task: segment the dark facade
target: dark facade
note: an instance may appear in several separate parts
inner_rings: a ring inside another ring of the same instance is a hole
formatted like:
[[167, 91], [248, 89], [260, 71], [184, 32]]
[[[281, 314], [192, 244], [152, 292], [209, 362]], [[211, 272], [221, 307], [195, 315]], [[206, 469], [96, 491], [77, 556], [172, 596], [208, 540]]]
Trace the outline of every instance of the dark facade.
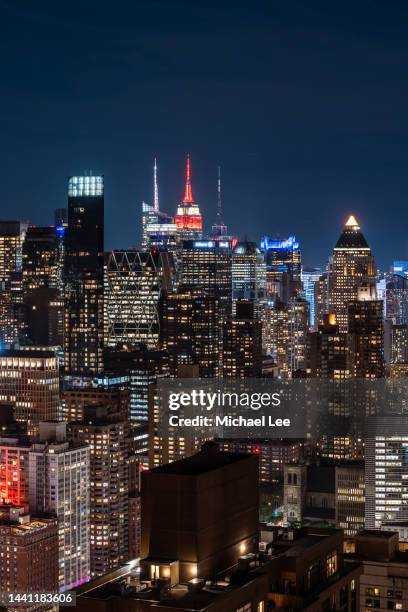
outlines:
[[65, 369], [67, 374], [83, 376], [91, 376], [103, 370], [103, 343], [104, 321], [103, 295], [104, 265], [104, 199], [103, 176], [86, 176], [84, 177], [70, 177], [68, 187], [68, 225], [65, 238], [65, 258], [64, 275], [65, 297], [65, 336], [64, 340], [65, 358]]

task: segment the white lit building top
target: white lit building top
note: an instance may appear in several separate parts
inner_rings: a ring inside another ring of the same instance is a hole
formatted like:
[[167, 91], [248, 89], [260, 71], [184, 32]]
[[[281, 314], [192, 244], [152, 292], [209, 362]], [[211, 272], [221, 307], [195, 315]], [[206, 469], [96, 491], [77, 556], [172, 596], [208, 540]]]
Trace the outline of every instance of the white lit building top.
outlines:
[[69, 177], [68, 184], [68, 197], [76, 197], [103, 196], [104, 192], [104, 180], [103, 176], [75, 176]]

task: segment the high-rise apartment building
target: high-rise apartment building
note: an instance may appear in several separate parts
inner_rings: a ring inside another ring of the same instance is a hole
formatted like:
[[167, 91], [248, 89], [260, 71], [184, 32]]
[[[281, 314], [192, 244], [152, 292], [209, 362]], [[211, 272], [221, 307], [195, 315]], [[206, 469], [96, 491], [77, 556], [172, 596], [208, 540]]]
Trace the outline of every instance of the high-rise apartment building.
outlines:
[[28, 434], [37, 434], [40, 421], [51, 420], [57, 417], [59, 398], [59, 370], [57, 356], [52, 351], [22, 350], [8, 350], [0, 353], [0, 401], [11, 403], [14, 407], [15, 420], [26, 423]]
[[128, 559], [128, 487], [129, 425], [125, 415], [110, 405], [103, 406], [89, 406], [84, 408], [83, 420], [69, 423], [69, 436], [75, 445], [89, 446], [90, 450], [90, 563], [92, 576], [100, 576], [123, 565]]
[[375, 285], [376, 277], [375, 261], [367, 242], [360, 229], [359, 225], [354, 216], [350, 216], [346, 222], [343, 231], [334, 248], [328, 267], [328, 313], [334, 313], [341, 333], [348, 331], [348, 305], [357, 299], [358, 288], [362, 285]]
[[162, 313], [162, 347], [168, 351], [170, 374], [176, 376], [180, 366], [198, 364], [200, 377], [209, 378], [217, 377], [219, 373], [220, 318], [218, 300], [207, 292], [195, 286], [180, 286], [177, 293], [164, 295], [161, 303]]
[[399, 274], [394, 274], [386, 276], [385, 303], [385, 317], [394, 325], [399, 325], [408, 324], [408, 278]]
[[73, 446], [66, 439], [66, 423], [47, 422], [40, 424], [40, 440], [31, 447], [29, 455], [29, 499], [30, 511], [34, 514], [45, 514], [55, 516], [58, 520], [58, 546], [59, 550], [58, 579], [60, 590], [66, 591], [90, 579], [90, 450], [88, 446]]
[[132, 250], [120, 251], [115, 250], [109, 253], [107, 257], [105, 277], [105, 346], [114, 348], [121, 343], [131, 347], [142, 342], [149, 347], [157, 347], [160, 333], [159, 306], [159, 301], [163, 291], [169, 292], [173, 289], [174, 271], [174, 265], [172, 256], [169, 252]]
[[103, 176], [70, 176], [68, 184], [68, 227], [65, 232], [65, 260], [64, 271], [65, 317], [64, 345], [65, 357], [65, 372], [70, 375], [91, 376], [103, 370], [103, 342], [104, 320], [103, 310], [104, 292], [104, 189]]
[[399, 325], [392, 325], [391, 330], [391, 360], [392, 364], [408, 364], [408, 324], [401, 324]]
[[31, 445], [28, 440], [22, 440], [18, 437], [6, 436], [8, 437], [0, 437], [0, 505], [7, 505], [28, 508], [29, 500], [29, 452]]

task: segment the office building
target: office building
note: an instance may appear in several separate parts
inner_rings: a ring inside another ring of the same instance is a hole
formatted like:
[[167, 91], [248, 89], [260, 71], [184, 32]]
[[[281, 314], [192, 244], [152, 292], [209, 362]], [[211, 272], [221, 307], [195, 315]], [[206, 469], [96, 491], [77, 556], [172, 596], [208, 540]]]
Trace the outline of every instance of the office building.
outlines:
[[161, 338], [162, 346], [169, 354], [169, 367], [171, 376], [176, 376], [180, 366], [197, 364], [199, 368], [199, 377], [212, 378], [219, 376], [220, 318], [218, 300], [207, 292], [195, 286], [183, 286], [178, 289], [177, 293], [164, 295], [161, 304]]
[[224, 325], [223, 342], [223, 377], [234, 378], [256, 378], [261, 377], [262, 369], [262, 322], [256, 319], [254, 315], [254, 305], [252, 301], [239, 300], [236, 304], [236, 316], [228, 319]]
[[119, 251], [115, 250], [109, 253], [107, 257], [105, 280], [105, 346], [114, 348], [121, 343], [131, 347], [142, 342], [149, 347], [157, 347], [160, 333], [159, 306], [160, 297], [164, 291], [169, 292], [173, 289], [174, 273], [174, 265], [172, 255], [167, 252], [133, 250]]
[[357, 290], [357, 299], [348, 304], [348, 331], [350, 370], [351, 376], [355, 378], [373, 379], [384, 377], [384, 339], [382, 301], [375, 299], [375, 286], [363, 285]]
[[309, 324], [312, 329], [317, 329], [318, 323], [315, 314], [315, 304], [316, 284], [319, 280], [322, 275], [322, 270], [319, 268], [303, 268], [301, 272], [301, 276], [303, 289], [302, 295], [309, 303], [310, 307], [310, 311]]
[[186, 164], [186, 177], [184, 197], [178, 205], [175, 220], [176, 226], [180, 239], [193, 240], [202, 238], [203, 225], [200, 210], [198, 205], [195, 201], [192, 191], [190, 157], [188, 154]]
[[69, 436], [75, 446], [90, 447], [90, 485], [89, 489], [90, 513], [90, 564], [92, 576], [101, 576], [119, 567], [128, 560], [128, 466], [129, 444], [129, 426], [125, 415], [110, 405], [84, 407], [83, 420], [69, 423]]
[[0, 332], [0, 342], [4, 345], [12, 345], [24, 339], [25, 335], [24, 320], [23, 295], [22, 256], [22, 248], [28, 227], [28, 222], [12, 221], [1, 221], [0, 226], [0, 313], [2, 324]]
[[261, 240], [260, 249], [263, 254], [267, 268], [268, 279], [271, 284], [273, 280], [276, 284], [277, 297], [286, 304], [292, 296], [297, 294], [302, 290], [301, 272], [302, 266], [300, 245], [295, 236], [290, 236], [286, 239], [276, 238], [271, 238], [266, 236]]
[[198, 287], [218, 299], [220, 308], [223, 315], [229, 315], [231, 311], [232, 289], [232, 251], [234, 242], [226, 237], [208, 240], [182, 241], [178, 259], [178, 286], [189, 285]]
[[408, 276], [403, 276], [399, 274], [392, 274], [386, 276], [385, 293], [385, 317], [394, 325], [401, 325], [408, 324]]
[[64, 272], [65, 318], [64, 345], [66, 374], [88, 377], [101, 372], [103, 368], [104, 294], [104, 191], [103, 176], [71, 176], [68, 183], [68, 226], [65, 232], [65, 259]]
[[357, 290], [362, 285], [375, 285], [376, 277], [376, 270], [375, 261], [367, 242], [355, 217], [351, 215], [346, 222], [343, 231], [334, 248], [328, 267], [328, 312], [335, 314], [340, 333], [348, 331], [348, 305], [357, 299]]
[[232, 284], [233, 314], [235, 314], [236, 302], [239, 300], [249, 300], [253, 301], [256, 315], [260, 305], [266, 302], [266, 265], [263, 257], [255, 242], [241, 241], [235, 247], [232, 254]]
[[179, 238], [176, 225], [173, 217], [160, 210], [159, 200], [158, 171], [157, 161], [155, 157], [153, 169], [153, 204], [149, 204], [145, 202], [142, 203], [142, 248], [145, 250], [155, 249], [166, 250], [173, 252], [177, 251]]
[[[3, 596], [8, 593], [58, 593], [58, 524], [54, 518], [33, 517], [26, 513], [23, 508], [12, 506], [0, 506], [0, 590]], [[28, 609], [40, 609], [39, 605]], [[7, 609], [17, 609], [13, 606]]]
[[391, 360], [392, 364], [408, 364], [408, 324], [401, 324], [399, 325], [392, 325], [391, 330]]
[[40, 424], [40, 434], [39, 441], [33, 444], [29, 453], [29, 499], [30, 511], [34, 514], [45, 514], [55, 516], [58, 521], [58, 547], [59, 551], [58, 580], [60, 591], [68, 590], [90, 579], [90, 450], [88, 446], [72, 446], [66, 439], [66, 423], [47, 422]]
[[303, 298], [294, 296], [289, 299], [288, 314], [288, 338], [289, 360], [289, 370], [292, 376], [301, 372], [305, 373], [309, 365], [308, 352], [308, 335], [310, 315], [310, 303]]
[[272, 304], [266, 305], [262, 310], [262, 335], [263, 351], [274, 359], [277, 369], [277, 375], [286, 378], [289, 376], [289, 312], [288, 307], [278, 299]]
[[59, 259], [60, 252], [59, 245], [60, 240], [57, 232], [54, 227], [40, 227], [30, 226], [27, 230], [22, 248], [22, 261], [23, 283], [24, 292], [28, 293], [40, 288], [56, 288], [60, 286], [61, 280], [59, 277], [61, 270], [61, 263]]
[[15, 420], [26, 424], [28, 433], [32, 435], [38, 433], [38, 426], [40, 421], [56, 419], [59, 401], [59, 371], [57, 358], [53, 352], [36, 350], [8, 350], [0, 353], [0, 401], [11, 403], [14, 407]]

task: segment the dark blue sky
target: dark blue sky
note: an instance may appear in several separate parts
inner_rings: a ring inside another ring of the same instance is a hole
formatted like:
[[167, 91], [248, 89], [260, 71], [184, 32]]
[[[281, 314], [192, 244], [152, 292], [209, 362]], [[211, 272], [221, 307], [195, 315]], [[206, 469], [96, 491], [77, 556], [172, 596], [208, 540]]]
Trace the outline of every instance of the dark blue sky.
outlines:
[[217, 164], [222, 165], [225, 220], [232, 231], [257, 239], [263, 233], [295, 233], [301, 242], [306, 265], [324, 265], [348, 212], [355, 212], [381, 266], [408, 255], [408, 5], [406, 1], [233, 0], [168, 0], [64, 1], [0, 0], [0, 215], [4, 218], [27, 218], [38, 225], [51, 223], [53, 209], [66, 204], [66, 177], [91, 168], [106, 175], [106, 247], [125, 247], [140, 240], [140, 200], [151, 199], [151, 168], [155, 154], [159, 158], [161, 207], [172, 214], [183, 189], [183, 168], [186, 151], [192, 155], [193, 189], [209, 228], [215, 213]]

